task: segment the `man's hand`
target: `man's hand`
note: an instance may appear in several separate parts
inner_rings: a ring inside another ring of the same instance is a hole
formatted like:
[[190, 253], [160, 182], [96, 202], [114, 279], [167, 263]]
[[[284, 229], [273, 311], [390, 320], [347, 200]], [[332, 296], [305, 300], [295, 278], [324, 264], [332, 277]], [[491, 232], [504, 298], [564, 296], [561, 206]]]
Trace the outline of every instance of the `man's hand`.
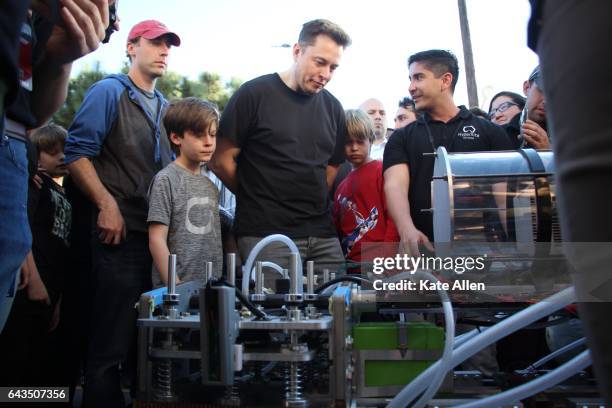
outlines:
[[57, 327], [59, 323], [60, 319], [61, 307], [61, 297], [54, 309], [49, 325], [48, 330], [49, 333], [53, 332]]
[[126, 229], [124, 220], [116, 202], [113, 200], [101, 208], [100, 209], [97, 221], [97, 226], [100, 232], [99, 237], [102, 243], [106, 244], [115, 245], [119, 244], [126, 236]]
[[70, 63], [79, 58], [96, 50], [105, 36], [105, 30], [109, 23], [109, 0], [61, 0], [61, 11], [62, 25], [55, 25], [46, 47], [46, 56], [59, 65]]
[[526, 142], [531, 146], [536, 149], [550, 149], [550, 144], [548, 135], [546, 131], [539, 124], [529, 119], [522, 125], [522, 133], [524, 137]]
[[31, 179], [33, 183], [38, 190], [41, 190], [43, 185], [43, 180], [41, 176], [41, 174], [48, 175], [47, 171], [43, 168], [42, 167], [38, 167], [37, 173]]
[[415, 257], [420, 256], [421, 252], [418, 245], [423, 245], [429, 250], [433, 252], [433, 247], [427, 236], [415, 227], [411, 227], [404, 232], [400, 232], [400, 243], [398, 251], [400, 254], [404, 253], [410, 256]]
[[40, 278], [36, 279], [32, 279], [28, 285], [26, 291], [27, 289], [28, 300], [35, 302], [42, 302], [46, 304], [46, 305], [50, 305], [50, 300], [49, 295], [46, 288], [44, 284]]
[[30, 252], [26, 257], [22, 263], [22, 264], [20, 268], [20, 276], [19, 285], [17, 289], [20, 290], [28, 286], [30, 280], [31, 270], [28, 265], [28, 259], [31, 255], [31, 250]]

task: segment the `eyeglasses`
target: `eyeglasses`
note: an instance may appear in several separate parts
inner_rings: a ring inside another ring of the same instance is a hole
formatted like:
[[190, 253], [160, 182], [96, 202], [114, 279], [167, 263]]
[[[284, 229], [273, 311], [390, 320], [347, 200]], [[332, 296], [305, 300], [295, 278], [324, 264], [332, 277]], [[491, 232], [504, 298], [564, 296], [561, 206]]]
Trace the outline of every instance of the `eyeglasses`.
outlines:
[[493, 118], [496, 113], [499, 112], [504, 112], [513, 106], [517, 106], [519, 105], [515, 103], [510, 101], [506, 101], [498, 106], [497, 108], [492, 110], [489, 114], [489, 118]]

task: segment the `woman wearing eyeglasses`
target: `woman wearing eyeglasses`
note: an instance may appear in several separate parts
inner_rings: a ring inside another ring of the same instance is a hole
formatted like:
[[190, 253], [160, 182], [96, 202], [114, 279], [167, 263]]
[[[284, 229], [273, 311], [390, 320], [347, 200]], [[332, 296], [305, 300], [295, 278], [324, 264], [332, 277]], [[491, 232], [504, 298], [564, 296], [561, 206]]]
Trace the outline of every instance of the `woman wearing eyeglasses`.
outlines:
[[519, 116], [525, 105], [526, 98], [516, 93], [507, 91], [503, 91], [498, 93], [492, 98], [489, 109], [489, 117], [492, 122], [501, 126], [508, 124], [515, 118], [518, 127], [518, 122]]
[[521, 147], [522, 141], [519, 136], [521, 132], [521, 125], [520, 121], [521, 113], [526, 103], [526, 98], [516, 93], [507, 91], [503, 91], [496, 94], [492, 99], [490, 104], [488, 116], [491, 121], [496, 124], [502, 126], [511, 140], [515, 148]]

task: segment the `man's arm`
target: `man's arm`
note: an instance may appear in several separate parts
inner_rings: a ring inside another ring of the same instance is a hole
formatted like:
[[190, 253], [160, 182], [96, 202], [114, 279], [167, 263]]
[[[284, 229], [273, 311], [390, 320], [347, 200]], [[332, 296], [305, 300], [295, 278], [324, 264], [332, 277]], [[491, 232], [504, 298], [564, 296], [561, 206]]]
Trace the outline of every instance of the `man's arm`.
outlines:
[[50, 300], [48, 292], [40, 276], [31, 250], [30, 251], [23, 263], [22, 268], [26, 269], [26, 274], [29, 275], [29, 281], [26, 287], [27, 295], [29, 300], [35, 302], [42, 302], [48, 305], [50, 304]]
[[238, 190], [237, 169], [237, 158], [241, 150], [237, 145], [237, 144], [227, 138], [220, 138], [218, 141], [216, 150], [208, 166], [230, 191], [236, 194]]
[[89, 158], [82, 157], [67, 165], [75, 183], [88, 198], [96, 205], [99, 210], [97, 222], [97, 226], [100, 232], [99, 237], [102, 243], [107, 244], [119, 244], [126, 235], [126, 229], [124, 220], [116, 201], [104, 186], [100, 180], [98, 175]]
[[326, 169], [326, 178], [328, 189], [328, 191], [331, 191], [333, 187], [334, 182], [338, 173], [338, 168], [339, 170], [340, 165], [328, 165]]
[[410, 180], [409, 173], [409, 169], [407, 164], [398, 164], [390, 167], [384, 171], [384, 188], [385, 196], [389, 212], [394, 221], [400, 237], [400, 249], [412, 256], [419, 256], [420, 252], [418, 247], [420, 243], [432, 249], [427, 236], [417, 229], [412, 220], [410, 213], [410, 207], [408, 199], [409, 184]]
[[[45, 54], [42, 60], [36, 66], [33, 77], [34, 83], [31, 108], [39, 126], [45, 123], [62, 105], [66, 99], [70, 72], [73, 61], [96, 50], [105, 35], [105, 30], [109, 23], [108, 0], [64, 0], [60, 11], [63, 25], [55, 25], [46, 45]], [[34, 2], [32, 6], [36, 9], [38, 2]]]

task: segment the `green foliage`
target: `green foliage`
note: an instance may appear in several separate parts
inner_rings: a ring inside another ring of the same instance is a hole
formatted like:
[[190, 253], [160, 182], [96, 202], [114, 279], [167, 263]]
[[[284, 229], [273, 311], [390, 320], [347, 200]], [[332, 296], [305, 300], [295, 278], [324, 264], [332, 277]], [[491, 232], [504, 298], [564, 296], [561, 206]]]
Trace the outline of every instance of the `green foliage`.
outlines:
[[158, 79], [156, 85], [156, 89], [159, 91], [169, 100], [179, 99], [179, 98], [183, 97], [181, 90], [181, 83], [183, 79], [180, 75], [174, 72], [167, 72], [164, 76]]
[[75, 114], [78, 110], [86, 92], [94, 83], [102, 79], [107, 74], [100, 70], [99, 64], [96, 64], [93, 70], [82, 71], [76, 78], [72, 78], [69, 83], [67, 97], [63, 105], [53, 118], [54, 122], [66, 128], [70, 125]]
[[[221, 112], [225, 107], [231, 96], [243, 82], [239, 79], [233, 77], [228, 81], [224, 83], [219, 74], [206, 72], [201, 73], [196, 81], [174, 72], [168, 72], [157, 80], [156, 87], [168, 100], [173, 100], [193, 96], [208, 100], [217, 104]], [[84, 95], [91, 85], [105, 77], [108, 74], [100, 70], [99, 64], [96, 64], [92, 70], [81, 71], [78, 75], [70, 80], [67, 99], [62, 107], [54, 116], [53, 121], [67, 128], [71, 123], [82, 102]], [[125, 65], [121, 72], [127, 73], [129, 67]]]

